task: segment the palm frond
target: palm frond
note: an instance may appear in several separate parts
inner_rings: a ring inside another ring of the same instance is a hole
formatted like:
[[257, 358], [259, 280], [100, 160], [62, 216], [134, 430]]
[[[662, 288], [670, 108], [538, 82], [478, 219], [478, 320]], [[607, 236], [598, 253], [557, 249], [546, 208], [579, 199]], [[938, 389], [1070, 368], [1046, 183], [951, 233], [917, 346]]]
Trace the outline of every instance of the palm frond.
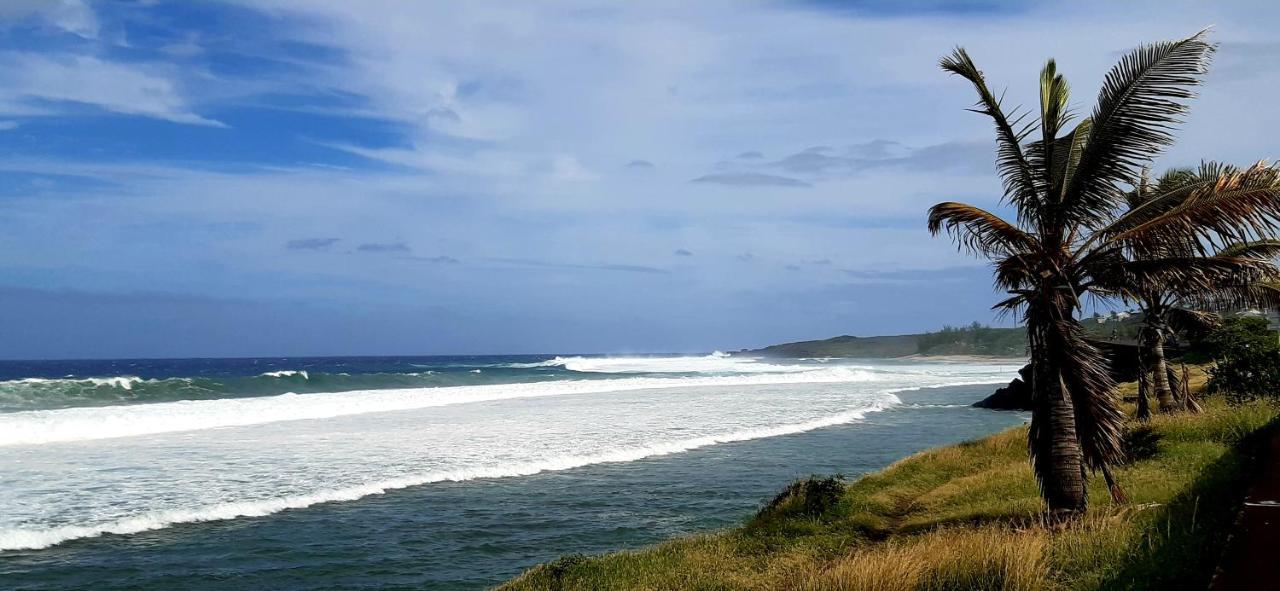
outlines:
[[1191, 256], [1131, 260], [1121, 263], [1103, 283], [1110, 285], [1122, 285], [1131, 292], [1142, 293], [1169, 294], [1176, 297], [1189, 297], [1209, 293], [1235, 285], [1247, 285], [1276, 277], [1276, 268], [1269, 260], [1244, 257], [1228, 257], [1224, 256], [1204, 257]]
[[1056, 62], [1050, 58], [1042, 70], [1040, 81], [1040, 114], [1041, 140], [1028, 147], [1028, 159], [1034, 171], [1039, 171], [1039, 191], [1051, 194], [1056, 198], [1058, 194], [1052, 192], [1056, 181], [1061, 179], [1064, 167], [1055, 166], [1059, 161], [1056, 153], [1061, 151], [1065, 157], [1074, 142], [1072, 138], [1058, 138], [1058, 133], [1066, 123], [1069, 116], [1067, 107], [1069, 98], [1069, 86], [1062, 75], [1057, 72]]
[[1221, 324], [1221, 316], [1216, 313], [1204, 310], [1176, 307], [1169, 310], [1166, 314], [1168, 324], [1174, 331], [1197, 334], [1202, 334], [1217, 327]]
[[934, 206], [929, 210], [928, 229], [934, 236], [945, 230], [955, 241], [960, 248], [989, 257], [1007, 256], [1013, 253], [1033, 249], [1036, 243], [1036, 239], [998, 216], [975, 206], [956, 202], [944, 202]]
[[1145, 176], [1139, 183], [1139, 188], [1126, 194], [1127, 208], [1111, 222], [1097, 231], [1098, 237], [1109, 237], [1156, 218], [1168, 212], [1175, 207], [1184, 203], [1190, 195], [1216, 185], [1223, 174], [1236, 171], [1233, 167], [1215, 162], [1202, 162], [1198, 170], [1179, 168], [1169, 170], [1152, 184]]
[[1006, 200], [1016, 205], [1021, 213], [1025, 207], [1033, 206], [1037, 200], [1035, 177], [1023, 151], [1022, 144], [1033, 128], [1031, 123], [1024, 124], [1025, 113], [1019, 115], [1016, 110], [1009, 116], [1004, 111], [1000, 100], [989, 88], [982, 73], [963, 48], [956, 48], [951, 55], [940, 59], [939, 66], [944, 70], [964, 78], [973, 85], [979, 97], [976, 107], [970, 110], [990, 117], [995, 125], [997, 148], [997, 168], [1002, 180]]
[[[1245, 170], [1226, 169], [1211, 181], [1203, 180], [1173, 191], [1167, 202], [1156, 199], [1139, 209], [1151, 209], [1144, 214], [1126, 215], [1108, 227], [1108, 242], [1122, 243], [1131, 248], [1149, 248], [1178, 241], [1195, 246], [1198, 252], [1209, 255], [1219, 248], [1237, 242], [1246, 242], [1275, 237], [1280, 216], [1280, 169], [1260, 162]], [[1168, 208], [1156, 215], [1157, 203], [1164, 203]]]
[[1186, 100], [1194, 97], [1193, 88], [1201, 83], [1215, 46], [1205, 40], [1206, 30], [1185, 39], [1142, 46], [1125, 55], [1107, 75], [1091, 117], [1092, 129], [1066, 196], [1065, 205], [1070, 219], [1092, 226], [1124, 198], [1119, 186], [1138, 184], [1142, 168], [1174, 140], [1170, 130], [1181, 121], [1188, 108]]
[[1257, 281], [1222, 287], [1205, 293], [1193, 294], [1184, 298], [1182, 303], [1189, 308], [1204, 312], [1226, 313], [1253, 308], [1275, 311], [1280, 311], [1280, 285], [1273, 281]]
[[1245, 241], [1227, 245], [1218, 251], [1216, 256], [1223, 257], [1234, 257], [1272, 259], [1280, 255], [1280, 239], [1259, 239], [1261, 240]]

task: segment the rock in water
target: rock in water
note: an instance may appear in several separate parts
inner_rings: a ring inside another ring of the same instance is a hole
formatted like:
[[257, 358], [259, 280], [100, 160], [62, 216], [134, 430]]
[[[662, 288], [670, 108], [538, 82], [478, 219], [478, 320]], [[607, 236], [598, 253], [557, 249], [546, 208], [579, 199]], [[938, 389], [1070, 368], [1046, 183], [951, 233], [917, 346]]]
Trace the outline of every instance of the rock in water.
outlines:
[[1029, 384], [1031, 367], [1028, 363], [1019, 372], [1020, 377], [1014, 379], [1006, 386], [997, 390], [993, 394], [982, 400], [973, 404], [975, 407], [999, 410], [1031, 410], [1031, 394]]

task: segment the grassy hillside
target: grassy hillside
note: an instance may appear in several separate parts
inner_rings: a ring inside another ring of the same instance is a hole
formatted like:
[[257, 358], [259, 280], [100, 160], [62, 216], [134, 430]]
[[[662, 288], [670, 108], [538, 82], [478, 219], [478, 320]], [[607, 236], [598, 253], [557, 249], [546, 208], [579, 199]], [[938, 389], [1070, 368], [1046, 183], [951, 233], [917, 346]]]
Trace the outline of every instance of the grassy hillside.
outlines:
[[[742, 354], [792, 358], [821, 357], [844, 358], [888, 358], [915, 355], [931, 356], [950, 355], [978, 355], [1008, 357], [1024, 357], [1026, 352], [1026, 334], [1024, 328], [991, 328], [976, 322], [964, 327], [945, 327], [940, 331], [903, 335], [860, 337], [846, 335], [827, 339], [778, 344], [754, 350], [744, 350]], [[1122, 320], [1109, 320], [1100, 324], [1095, 317], [1086, 318], [1082, 322], [1087, 333], [1093, 338], [1104, 340], [1134, 341], [1141, 325], [1141, 316], [1134, 315]]]
[[865, 337], [841, 336], [823, 340], [807, 341], [776, 345], [745, 352], [749, 354], [777, 357], [890, 358], [912, 355], [987, 355], [1020, 357], [1025, 354], [1026, 346], [1025, 330], [1021, 328], [991, 328], [975, 323], [966, 327], [944, 327], [941, 331], [915, 334]]
[[1084, 521], [1065, 528], [1049, 529], [1037, 520], [1041, 502], [1027, 462], [1025, 428], [1018, 428], [983, 439], [921, 453], [846, 485], [834, 479], [814, 479], [793, 485], [738, 529], [675, 540], [649, 548], [594, 557], [571, 556], [534, 568], [502, 588], [509, 590], [571, 589], [903, 589], [1137, 589], [1206, 588], [1241, 497], [1255, 434], [1276, 420], [1277, 408], [1259, 403], [1234, 408], [1212, 399], [1202, 415], [1161, 416], [1133, 430], [1128, 442], [1131, 461], [1116, 473], [1132, 502], [1114, 505], [1097, 478], [1091, 488], [1091, 515]]

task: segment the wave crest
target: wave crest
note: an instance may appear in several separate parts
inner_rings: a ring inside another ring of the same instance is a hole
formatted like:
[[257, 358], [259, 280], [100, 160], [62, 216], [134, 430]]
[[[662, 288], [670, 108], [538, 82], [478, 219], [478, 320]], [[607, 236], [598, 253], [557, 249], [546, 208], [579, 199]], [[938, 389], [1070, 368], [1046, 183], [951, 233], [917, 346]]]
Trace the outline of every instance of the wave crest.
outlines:
[[99, 407], [81, 407], [0, 414], [0, 446], [27, 445], [102, 439], [311, 419], [320, 419], [360, 414], [417, 409], [446, 405], [522, 398], [692, 387], [748, 386], [799, 383], [829, 383], [874, 381], [881, 377], [864, 370], [849, 368], [825, 368], [803, 373], [692, 377], [641, 377], [600, 380], [566, 380], [545, 382], [336, 392], [299, 395], [294, 393], [247, 398], [227, 398]]
[[698, 437], [612, 451], [599, 454], [560, 456], [530, 462], [427, 473], [384, 480], [361, 485], [256, 501], [231, 502], [195, 508], [157, 511], [100, 524], [60, 526], [46, 529], [16, 528], [0, 530], [0, 551], [46, 548], [70, 540], [110, 534], [124, 535], [165, 528], [180, 523], [204, 522], [263, 516], [286, 510], [303, 508], [323, 503], [355, 500], [366, 496], [382, 494], [392, 490], [433, 483], [526, 476], [549, 471], [558, 471], [598, 464], [630, 462], [646, 458], [680, 453], [714, 445], [795, 434], [857, 421], [866, 415], [902, 403], [895, 395], [884, 394], [875, 402], [865, 407], [804, 422]]

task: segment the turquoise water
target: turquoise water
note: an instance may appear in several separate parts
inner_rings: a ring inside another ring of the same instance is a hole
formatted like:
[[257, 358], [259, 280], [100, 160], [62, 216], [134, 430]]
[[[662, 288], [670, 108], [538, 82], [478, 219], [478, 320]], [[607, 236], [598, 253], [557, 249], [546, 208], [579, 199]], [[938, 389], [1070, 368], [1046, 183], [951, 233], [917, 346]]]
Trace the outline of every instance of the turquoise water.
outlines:
[[[264, 393], [193, 399], [152, 394], [142, 401], [119, 392], [68, 406], [67, 396], [0, 414], [0, 426], [14, 426], [0, 458], [0, 582], [14, 589], [477, 589], [499, 583], [531, 565], [571, 552], [599, 553], [739, 523], [790, 479], [813, 473], [860, 474], [922, 449], [975, 437], [1023, 422], [1024, 416], [966, 407], [990, 391], [991, 386], [945, 384], [1006, 381], [1015, 366], [864, 362], [736, 360], [715, 356], [694, 358], [565, 358], [276, 361], [309, 366], [307, 380], [340, 362], [371, 374], [437, 372], [474, 383], [406, 388], [397, 386], [291, 394]], [[262, 365], [238, 359], [215, 371], [181, 366], [124, 373], [95, 370], [96, 377], [128, 376], [154, 380], [196, 377], [222, 383], [257, 379]], [[9, 382], [31, 377], [34, 368], [5, 368]], [[44, 373], [83, 379], [87, 373], [60, 367]], [[309, 407], [327, 409], [322, 416], [298, 418]], [[234, 411], [248, 413], [250, 420], [228, 425]], [[258, 406], [226, 406], [249, 400]]]

